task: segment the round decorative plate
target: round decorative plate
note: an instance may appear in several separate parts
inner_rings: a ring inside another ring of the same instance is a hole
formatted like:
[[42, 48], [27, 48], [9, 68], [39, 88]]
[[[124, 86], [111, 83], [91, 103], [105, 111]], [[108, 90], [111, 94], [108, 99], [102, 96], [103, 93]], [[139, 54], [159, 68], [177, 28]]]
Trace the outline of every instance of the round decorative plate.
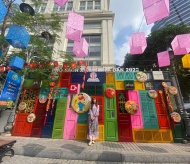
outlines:
[[136, 75], [136, 77], [139, 82], [143, 82], [147, 81], [147, 75], [143, 72], [138, 72]]
[[169, 86], [169, 91], [172, 95], [176, 95], [178, 92], [177, 88], [173, 86], [171, 86], [170, 88]]
[[105, 91], [105, 93], [106, 97], [111, 98], [113, 98], [115, 95], [115, 90], [114, 89], [110, 87], [111, 88], [107, 88]]
[[88, 111], [90, 106], [91, 99], [90, 96], [85, 93], [78, 93], [80, 94], [76, 94], [72, 99], [71, 105], [74, 111], [76, 111], [78, 113], [84, 113]]
[[21, 11], [25, 13], [27, 13], [33, 16], [34, 16], [35, 12], [33, 8], [28, 4], [24, 3], [21, 3], [20, 6], [19, 6]]
[[21, 102], [18, 107], [18, 108], [20, 111], [24, 111], [26, 109], [27, 105], [25, 102]]
[[31, 123], [32, 122], [36, 119], [36, 115], [33, 113], [32, 113], [28, 115], [27, 118], [27, 122]]
[[149, 90], [148, 93], [149, 97], [154, 98], [152, 99], [157, 98], [158, 94], [155, 90]]
[[125, 103], [125, 107], [126, 111], [130, 114], [134, 114], [137, 113], [138, 109], [138, 104], [134, 101], [130, 100]]
[[174, 122], [180, 122], [181, 120], [181, 116], [178, 114], [180, 113], [174, 112], [172, 113], [171, 114], [172, 119], [173, 117]]
[[39, 98], [39, 102], [43, 104], [44, 103], [47, 101], [47, 96], [42, 96], [40, 97]]
[[51, 81], [55, 81], [58, 80], [59, 76], [59, 74], [57, 72], [53, 72], [49, 74], [49, 78]]

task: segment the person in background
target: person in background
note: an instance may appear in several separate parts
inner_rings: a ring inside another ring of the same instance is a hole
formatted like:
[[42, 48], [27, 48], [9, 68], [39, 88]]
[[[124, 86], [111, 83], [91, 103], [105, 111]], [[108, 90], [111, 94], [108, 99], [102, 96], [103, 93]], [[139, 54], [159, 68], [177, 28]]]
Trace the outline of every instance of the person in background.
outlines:
[[90, 109], [89, 110], [88, 125], [88, 134], [87, 139], [89, 139], [90, 140], [89, 145], [89, 146], [95, 143], [95, 141], [98, 137], [98, 125], [99, 109], [99, 104], [98, 106], [97, 101], [95, 97], [93, 97], [91, 101]]

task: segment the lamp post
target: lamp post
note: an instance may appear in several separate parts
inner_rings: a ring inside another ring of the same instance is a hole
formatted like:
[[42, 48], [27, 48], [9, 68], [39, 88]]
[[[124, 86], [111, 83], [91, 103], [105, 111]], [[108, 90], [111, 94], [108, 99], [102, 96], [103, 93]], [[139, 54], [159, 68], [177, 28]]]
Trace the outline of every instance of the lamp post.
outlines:
[[185, 138], [186, 140], [182, 141], [185, 143], [187, 143], [187, 139], [189, 141], [190, 139], [190, 120], [188, 115], [186, 111], [185, 112], [185, 108], [182, 95], [181, 92], [180, 86], [179, 83], [176, 72], [176, 70], [174, 62], [174, 54], [172, 50], [169, 50], [170, 59], [171, 61], [172, 77], [173, 77], [172, 80], [175, 84], [178, 90], [178, 96], [177, 98], [180, 110], [180, 111], [182, 114], [182, 118], [184, 121], [185, 126], [186, 138]]

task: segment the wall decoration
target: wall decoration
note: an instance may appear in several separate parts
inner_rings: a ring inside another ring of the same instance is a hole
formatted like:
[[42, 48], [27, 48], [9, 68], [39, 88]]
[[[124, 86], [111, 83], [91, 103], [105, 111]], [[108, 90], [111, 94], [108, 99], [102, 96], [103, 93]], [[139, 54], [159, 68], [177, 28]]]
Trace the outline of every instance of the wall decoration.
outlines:
[[87, 80], [87, 82], [100, 82], [99, 78], [97, 77], [97, 73], [96, 72], [92, 72], [91, 71], [90, 76]]
[[2, 57], [2, 50], [0, 50], [0, 57]]
[[168, 89], [170, 94], [175, 95], [179, 92], [178, 91], [176, 87], [172, 86], [171, 85]]
[[84, 16], [77, 14], [73, 12], [69, 12], [67, 25], [66, 28], [66, 38], [72, 40], [79, 42], [80, 42], [82, 35], [84, 27]]
[[164, 80], [163, 72], [161, 71], [153, 71], [153, 79], [156, 80]]
[[176, 35], [176, 36], [171, 43], [172, 48], [174, 53], [174, 55], [181, 55], [188, 54], [190, 51], [190, 34], [182, 34], [180, 35]]
[[49, 79], [52, 81], [57, 81], [59, 77], [59, 74], [56, 72], [51, 72], [49, 75]]
[[136, 75], [136, 77], [139, 82], [143, 82], [147, 81], [147, 75], [143, 72], [138, 72]]
[[81, 93], [83, 92], [80, 93], [75, 95], [72, 99], [71, 105], [74, 111], [75, 111], [80, 114], [80, 113], [84, 113], [88, 111], [90, 106], [91, 99], [90, 96], [85, 93]]
[[137, 113], [138, 109], [138, 104], [134, 101], [130, 100], [125, 103], [125, 107], [126, 111], [130, 114], [134, 114]]
[[69, 92], [70, 94], [77, 93], [78, 92], [80, 88], [80, 84], [69, 84]]
[[144, 13], [146, 20], [147, 24], [150, 24], [162, 19], [169, 16], [170, 12], [169, 0], [142, 0], [143, 7]]
[[130, 40], [130, 54], [134, 55], [137, 54], [142, 54], [145, 50], [147, 46], [146, 38], [144, 33], [140, 32], [136, 33], [135, 33], [131, 35]]
[[169, 52], [167, 51], [162, 51], [164, 52], [157, 53], [158, 63], [159, 67], [171, 66], [170, 65], [170, 59]]
[[8, 10], [7, 9], [3, 1], [1, 0], [0, 1], [0, 23], [1, 23], [6, 15]]
[[130, 80], [125, 80], [125, 89], [128, 90], [134, 90], [135, 88], [134, 81]]
[[183, 68], [190, 68], [190, 54], [187, 54], [183, 56], [182, 59]]
[[68, 67], [68, 63], [63, 63], [63, 70], [66, 70]]
[[148, 93], [149, 97], [154, 98], [152, 99], [157, 98], [158, 95], [156, 91], [154, 90], [149, 90]]
[[21, 102], [18, 106], [18, 110], [23, 112], [24, 111], [26, 110], [27, 106], [26, 102]]
[[116, 93], [115, 90], [116, 89], [114, 89], [110, 87], [106, 89], [105, 92], [106, 97], [110, 98], [110, 99], [114, 97]]
[[9, 28], [9, 29], [8, 33], [6, 37], [6, 41], [15, 48], [27, 49], [26, 48], [28, 47], [29, 39], [30, 41], [30, 36], [28, 32], [24, 26], [12, 25]]
[[31, 123], [35, 121], [36, 117], [37, 116], [33, 113], [30, 113], [27, 117], [27, 122]]
[[88, 56], [88, 53], [89, 45], [86, 40], [85, 38], [81, 38], [80, 42], [75, 41], [74, 44], [73, 48], [73, 52], [76, 56], [76, 57], [80, 58], [84, 58]]
[[66, 4], [68, 0], [55, 0], [53, 1], [61, 7]]
[[172, 111], [171, 116], [175, 123], [176, 121], [177, 123], [181, 121], [181, 115], [180, 117], [179, 113], [175, 112], [173, 112]]

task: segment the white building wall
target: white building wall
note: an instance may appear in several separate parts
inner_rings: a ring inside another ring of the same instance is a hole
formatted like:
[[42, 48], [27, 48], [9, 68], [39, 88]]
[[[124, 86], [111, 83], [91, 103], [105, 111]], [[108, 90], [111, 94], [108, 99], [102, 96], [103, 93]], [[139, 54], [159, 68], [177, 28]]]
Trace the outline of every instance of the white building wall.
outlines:
[[[98, 34], [101, 35], [101, 66], [97, 66], [100, 67], [115, 67], [114, 56], [113, 34], [113, 25], [114, 15], [109, 9], [110, 0], [101, 0], [101, 9], [99, 10], [80, 10], [80, 1], [85, 1], [83, 0], [70, 0], [67, 2], [73, 1], [73, 11], [78, 13], [84, 16], [85, 18], [85, 23], [93, 23], [100, 22], [101, 24], [101, 28], [91, 28], [87, 29], [85, 28], [83, 32], [84, 35], [94, 35]], [[63, 27], [63, 31], [59, 33], [59, 34], [61, 41], [60, 43], [55, 43], [54, 46], [54, 50], [57, 51], [66, 51], [67, 49], [67, 39], [65, 38], [66, 26], [68, 15], [68, 11], [64, 11], [60, 12], [57, 12], [62, 15]], [[45, 10], [45, 14], [53, 12], [54, 2], [54, 0], [49, 0], [44, 2], [48, 4], [47, 5]], [[62, 62], [63, 60], [62, 58], [61, 60], [58, 54], [54, 54], [53, 59], [57, 60]], [[89, 55], [88, 60], [92, 60], [96, 59], [96, 57], [92, 57], [90, 56]], [[25, 3], [27, 3], [31, 4], [30, 0], [26, 0]], [[69, 4], [66, 4], [66, 8], [67, 6]], [[90, 0], [85, 0], [88, 1], [92, 1]], [[80, 59], [75, 59], [78, 60]]]

